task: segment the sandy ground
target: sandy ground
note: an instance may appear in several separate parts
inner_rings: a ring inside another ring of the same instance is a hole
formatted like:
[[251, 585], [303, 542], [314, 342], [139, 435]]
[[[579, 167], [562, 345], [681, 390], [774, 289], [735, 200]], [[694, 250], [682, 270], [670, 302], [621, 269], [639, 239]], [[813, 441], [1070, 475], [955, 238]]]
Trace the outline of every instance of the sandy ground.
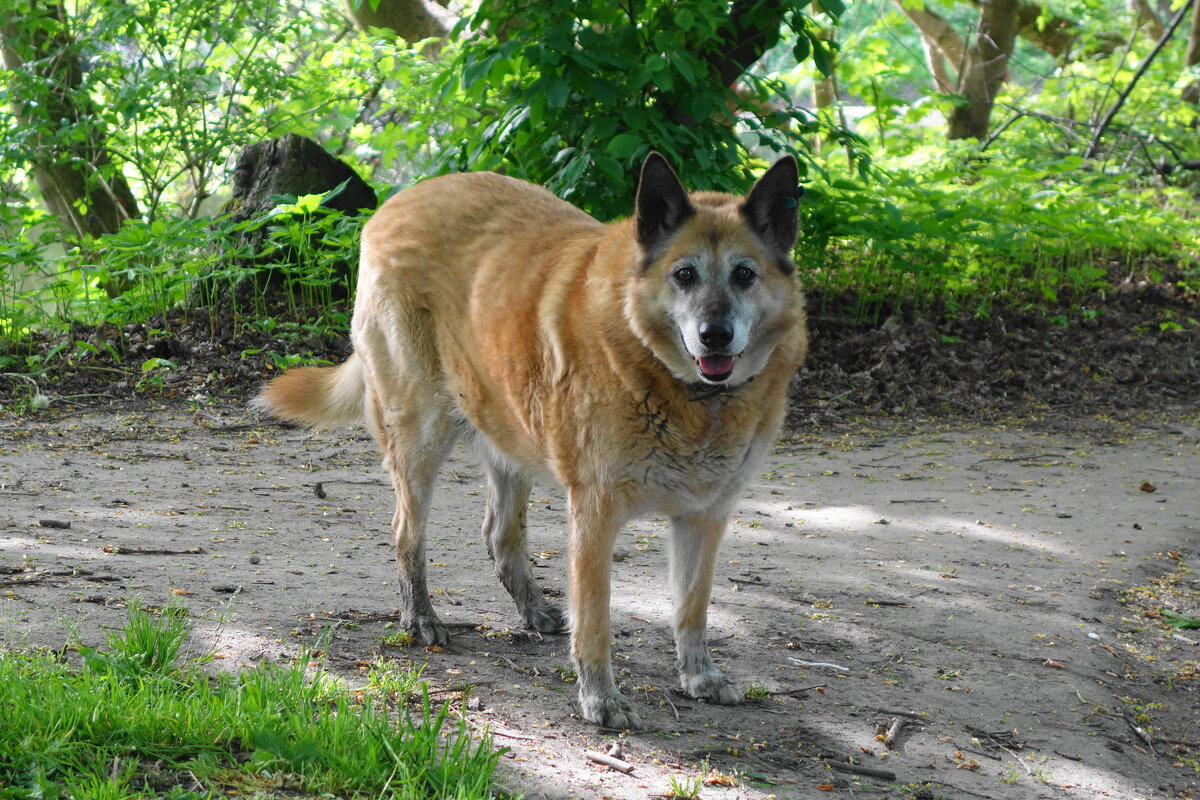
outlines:
[[[1199, 615], [1200, 419], [1175, 415], [1129, 422], [1032, 419], [985, 426], [934, 421], [803, 431], [779, 446], [741, 503], [723, 550], [710, 616], [710, 640], [719, 664], [754, 688], [759, 699], [735, 708], [710, 706], [676, 694], [665, 580], [665, 522], [654, 518], [632, 524], [617, 546], [614, 595], [615, 661], [621, 685], [651, 728], [631, 735], [600, 730], [577, 717], [565, 636], [531, 637], [493, 575], [480, 536], [484, 478], [461, 452], [444, 469], [429, 533], [430, 580], [438, 612], [459, 627], [444, 653], [395, 646], [393, 571], [388, 530], [393, 503], [370, 441], [362, 430], [312, 434], [255, 418], [239, 409], [180, 405], [59, 411], [0, 421], [0, 644], [62, 647], [73, 635], [91, 645], [120, 623], [131, 598], [150, 606], [181, 600], [195, 617], [195, 648], [215, 648], [226, 667], [290, 658], [307, 642], [326, 651], [328, 667], [360, 683], [366, 665], [381, 657], [421, 664], [437, 692], [508, 749], [500, 782], [530, 798], [650, 798], [705, 777], [701, 798], [829, 797], [1138, 798], [1192, 797], [1200, 785], [1200, 631], [1168, 629], [1157, 616], [1158, 607]], [[556, 488], [537, 487], [529, 511], [531, 549], [546, 592], [561, 597], [566, 582], [563, 500]], [[583, 754], [618, 744], [634, 771], [630, 776], [590, 763]], [[468, 706], [454, 688], [473, 685]]]

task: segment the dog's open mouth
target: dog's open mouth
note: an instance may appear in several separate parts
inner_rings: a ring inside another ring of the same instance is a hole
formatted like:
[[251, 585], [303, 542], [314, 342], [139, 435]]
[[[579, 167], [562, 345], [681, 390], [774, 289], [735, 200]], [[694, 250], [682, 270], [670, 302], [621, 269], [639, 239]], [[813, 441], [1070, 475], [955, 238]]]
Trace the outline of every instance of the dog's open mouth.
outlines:
[[711, 382], [721, 382], [729, 378], [732, 373], [736, 356], [728, 355], [709, 355], [711, 356], [696, 357], [695, 360], [704, 379]]

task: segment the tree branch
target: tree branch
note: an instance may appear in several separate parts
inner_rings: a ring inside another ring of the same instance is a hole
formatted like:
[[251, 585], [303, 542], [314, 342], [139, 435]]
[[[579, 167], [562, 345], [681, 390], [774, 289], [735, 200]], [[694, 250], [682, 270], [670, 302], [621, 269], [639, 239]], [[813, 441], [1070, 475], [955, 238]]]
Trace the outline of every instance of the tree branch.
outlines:
[[1098, 150], [1100, 141], [1109, 126], [1126, 101], [1138, 82], [1178, 28], [1196, 0], [1186, 0], [1154, 47], [1144, 60], [1114, 104], [1102, 119], [1095, 132], [1084, 157], [1088, 159], [1094, 158]]
[[900, 0], [895, 0], [900, 9], [918, 29], [924, 38], [951, 63], [960, 67], [965, 63], [967, 49], [964, 41], [945, 18], [925, 8], [908, 7]]

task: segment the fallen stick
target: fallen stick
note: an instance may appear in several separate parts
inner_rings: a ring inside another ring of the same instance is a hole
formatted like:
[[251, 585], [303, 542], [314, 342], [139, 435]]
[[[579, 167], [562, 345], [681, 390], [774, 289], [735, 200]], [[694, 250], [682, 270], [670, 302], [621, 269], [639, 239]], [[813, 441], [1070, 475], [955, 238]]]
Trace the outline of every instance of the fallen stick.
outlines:
[[793, 657], [789, 657], [789, 661], [801, 667], [820, 667], [829, 668], [841, 671], [849, 671], [850, 668], [827, 662], [816, 662], [803, 660]]
[[1150, 751], [1151, 755], [1157, 758], [1158, 754], [1155, 745], [1154, 739], [1142, 728], [1138, 725], [1133, 717], [1126, 712], [1123, 716], [1128, 725], [1132, 728], [1133, 732], [1146, 744]]
[[585, 756], [592, 761], [628, 775], [632, 775], [634, 770], [634, 766], [627, 762], [604, 754], [591, 751], [585, 751]]
[[833, 770], [886, 780], [896, 780], [896, 775], [893, 771], [882, 769], [866, 767], [850, 763], [834, 761], [826, 761], [825, 764]]
[[62, 582], [62, 578], [40, 575], [34, 575], [28, 578], [22, 579], [0, 580], [0, 587], [29, 586], [42, 583], [55, 582]]
[[896, 738], [908, 720], [902, 716], [896, 716], [893, 720], [883, 740], [884, 746], [889, 750], [894, 748]]
[[111, 554], [134, 555], [172, 555], [203, 554], [207, 552], [201, 547], [194, 547], [181, 550], [159, 549], [139, 547], [129, 547], [117, 545], [104, 545], [101, 549], [105, 552]]
[[797, 696], [811, 691], [823, 689], [828, 685], [823, 683], [790, 690], [786, 690], [769, 692], [770, 696], [779, 696], [783, 697], [790, 696]]

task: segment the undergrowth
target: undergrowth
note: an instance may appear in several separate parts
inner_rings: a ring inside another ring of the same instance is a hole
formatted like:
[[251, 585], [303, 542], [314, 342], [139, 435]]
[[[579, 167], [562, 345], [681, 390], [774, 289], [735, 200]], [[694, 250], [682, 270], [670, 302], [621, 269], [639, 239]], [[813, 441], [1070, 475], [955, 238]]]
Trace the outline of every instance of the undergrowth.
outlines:
[[157, 613], [134, 607], [123, 630], [109, 635], [103, 649], [78, 646], [79, 664], [67, 663], [52, 654], [0, 650], [0, 798], [73, 798], [77, 800], [167, 797], [178, 800], [235, 796], [318, 796], [417, 799], [492, 797], [492, 778], [499, 756], [487, 734], [474, 742], [466, 725], [451, 718], [448, 706], [435, 707], [416, 677], [377, 667], [365, 689], [357, 693], [317, 667], [310, 676], [309, 658], [214, 677], [202, 669], [205, 656], [182, 657], [189, 630], [186, 612], [176, 607]]
[[[995, 307], [1038, 311], [1069, 320], [1085, 299], [1101, 303], [1119, 283], [1166, 283], [1183, 295], [1200, 296], [1200, 233], [1190, 189], [1145, 183], [1095, 170], [1075, 156], [1043, 162], [1016, 151], [963, 162], [969, 153], [940, 145], [881, 163], [870, 182], [835, 167], [836, 159], [808, 180], [796, 260], [801, 281], [813, 296], [837, 299], [838, 311], [874, 325], [900, 306], [933, 317], [943, 313], [989, 315]], [[279, 205], [265, 218], [242, 224], [181, 219], [126, 223], [119, 232], [95, 239], [86, 253], [78, 249], [52, 257], [48, 243], [30, 240], [42, 218], [27, 219], [25, 234], [0, 243], [0, 267], [10, 278], [0, 285], [0, 372], [38, 377], [85, 350], [106, 347], [113, 362], [133, 371], [136, 381], [152, 389], [175, 366], [166, 356], [128, 363], [123, 332], [130, 324], [149, 325], [152, 335], [170, 338], [173, 326], [204, 315], [213, 341], [230, 341], [247, 329], [293, 342], [287, 353], [320, 350], [304, 342], [341, 340], [348, 331], [362, 218], [322, 208], [323, 195], [279, 198]], [[99, 346], [73, 334], [78, 327], [110, 326], [116, 333]], [[264, 242], [253, 252], [244, 244], [249, 228], [266, 228]], [[62, 341], [48, 350], [30, 345], [34, 338], [58, 333]]]

